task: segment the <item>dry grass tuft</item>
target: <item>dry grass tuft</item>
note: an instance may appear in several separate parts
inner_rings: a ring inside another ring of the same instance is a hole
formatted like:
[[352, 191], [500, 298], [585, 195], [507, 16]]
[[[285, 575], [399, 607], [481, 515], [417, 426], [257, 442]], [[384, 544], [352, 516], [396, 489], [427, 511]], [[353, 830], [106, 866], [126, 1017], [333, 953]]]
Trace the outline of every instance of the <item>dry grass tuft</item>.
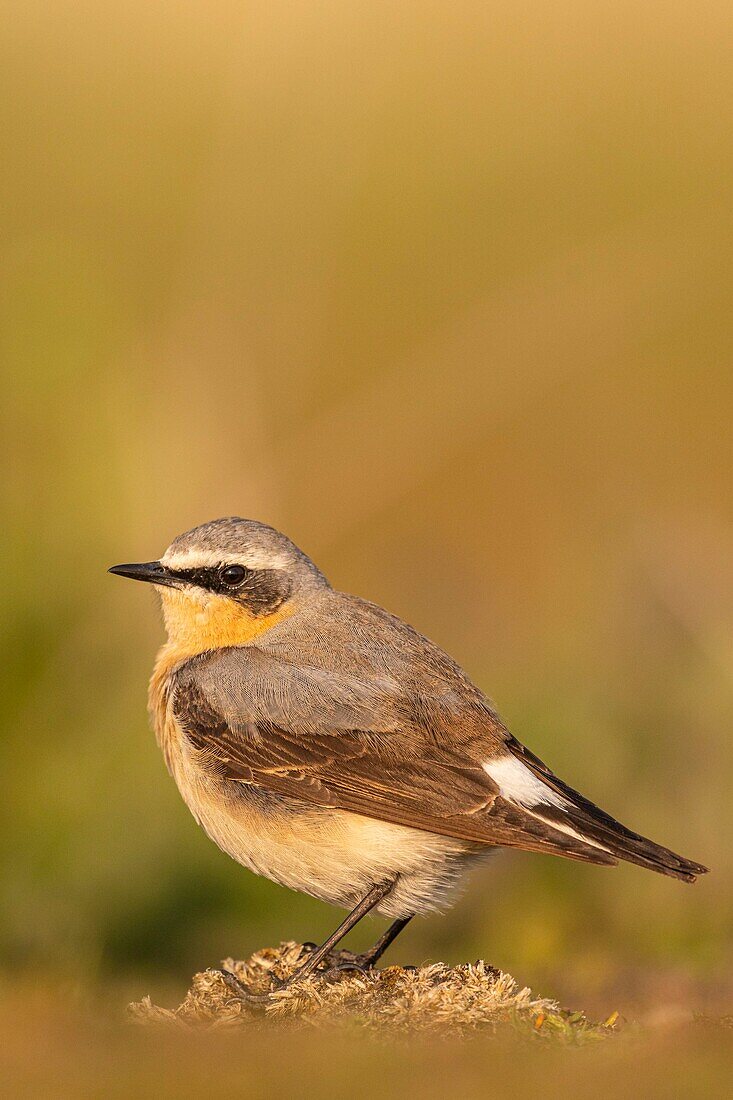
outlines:
[[[128, 1009], [137, 1022], [188, 1028], [268, 1027], [280, 1022], [297, 1027], [333, 1025], [350, 1025], [364, 1031], [395, 1036], [418, 1033], [463, 1036], [476, 1033], [521, 1033], [535, 1040], [553, 1040], [574, 1044], [596, 1040], [613, 1033], [617, 1013], [604, 1024], [591, 1024], [582, 1013], [562, 1010], [555, 1001], [534, 996], [528, 988], [520, 988], [515, 979], [481, 962], [452, 967], [439, 963], [417, 968], [393, 966], [367, 973], [344, 971], [334, 975], [316, 975], [291, 988], [273, 992], [266, 1006], [252, 1006], [237, 998], [216, 969], [196, 974], [186, 998], [175, 1011], [154, 1005], [148, 996]], [[254, 953], [248, 961], [224, 960], [223, 965], [256, 994], [271, 990], [273, 978], [285, 979], [307, 958], [307, 950], [300, 944], [289, 942]], [[334, 952], [328, 962], [331, 966], [350, 961], [349, 952]]]

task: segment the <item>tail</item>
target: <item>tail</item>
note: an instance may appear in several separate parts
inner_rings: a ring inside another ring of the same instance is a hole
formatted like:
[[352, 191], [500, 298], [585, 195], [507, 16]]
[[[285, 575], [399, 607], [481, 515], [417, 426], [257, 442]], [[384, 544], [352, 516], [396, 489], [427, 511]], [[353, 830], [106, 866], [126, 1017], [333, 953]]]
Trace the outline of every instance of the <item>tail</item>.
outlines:
[[614, 863], [622, 860], [689, 883], [694, 882], [697, 876], [708, 872], [708, 868], [648, 839], [630, 830], [555, 776], [547, 766], [513, 738], [507, 746], [517, 759], [558, 796], [550, 802], [542, 802], [534, 807], [532, 812], [562, 832], [572, 832], [592, 849], [600, 849], [612, 857]]

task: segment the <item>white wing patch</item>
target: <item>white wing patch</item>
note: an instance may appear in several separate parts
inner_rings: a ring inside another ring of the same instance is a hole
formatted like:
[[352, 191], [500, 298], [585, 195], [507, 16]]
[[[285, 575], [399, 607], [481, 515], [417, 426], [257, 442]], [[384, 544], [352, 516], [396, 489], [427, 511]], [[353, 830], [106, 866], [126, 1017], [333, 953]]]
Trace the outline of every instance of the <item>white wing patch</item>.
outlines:
[[506, 800], [520, 805], [534, 815], [545, 821], [550, 827], [573, 837], [590, 846], [606, 851], [611, 851], [599, 842], [583, 835], [569, 824], [545, 818], [542, 812], [542, 805], [549, 805], [563, 810], [571, 804], [567, 799], [550, 788], [519, 760], [510, 753], [482, 763], [483, 769], [499, 787], [500, 795]]
[[483, 763], [483, 770], [498, 784], [502, 797], [512, 802], [517, 803], [530, 810], [543, 803], [562, 808], [568, 805], [567, 800], [547, 786], [513, 755], [508, 754]]

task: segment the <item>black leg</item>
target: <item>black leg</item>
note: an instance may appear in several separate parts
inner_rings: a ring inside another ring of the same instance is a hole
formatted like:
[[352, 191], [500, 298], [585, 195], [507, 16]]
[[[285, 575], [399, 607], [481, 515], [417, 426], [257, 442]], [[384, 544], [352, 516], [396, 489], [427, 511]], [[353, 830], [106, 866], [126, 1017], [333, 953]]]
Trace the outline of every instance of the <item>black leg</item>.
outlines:
[[365, 966], [370, 967], [374, 966], [388, 948], [406, 926], [412, 918], [412, 915], [395, 920], [388, 928], [372, 948], [363, 954], [360, 958]]
[[[297, 969], [286, 982], [280, 983], [277, 988], [281, 989], [310, 975], [353, 927], [387, 895], [393, 887], [396, 879], [373, 886], [365, 896], [323, 944], [314, 950], [304, 964]], [[252, 995], [231, 972], [222, 969], [221, 974], [228, 986], [244, 1000], [254, 1003], [267, 1003], [269, 995]], [[377, 959], [408, 921], [395, 921], [374, 948], [380, 948]]]
[[412, 918], [413, 914], [407, 917], [398, 919], [393, 922], [372, 948], [365, 952], [358, 954], [352, 954], [348, 952], [341, 952], [342, 960], [326, 971], [326, 975], [342, 971], [360, 971], [365, 972], [372, 969], [388, 948], [406, 926]]
[[292, 976], [290, 981], [297, 981], [311, 974], [329, 953], [354, 926], [387, 895], [394, 885], [394, 880], [376, 885], [372, 888], [325, 942], [310, 955], [308, 959]]

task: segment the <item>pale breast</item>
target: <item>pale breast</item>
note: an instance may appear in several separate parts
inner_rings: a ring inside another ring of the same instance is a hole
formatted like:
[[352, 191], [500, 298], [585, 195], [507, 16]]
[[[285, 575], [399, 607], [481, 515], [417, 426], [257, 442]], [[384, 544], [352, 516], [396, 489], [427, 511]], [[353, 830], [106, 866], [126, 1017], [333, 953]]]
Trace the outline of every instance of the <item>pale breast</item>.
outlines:
[[437, 909], [447, 901], [468, 861], [476, 858], [475, 849], [463, 842], [339, 810], [325, 809], [275, 795], [257, 788], [211, 778], [185, 764], [176, 775], [182, 795], [196, 818], [213, 841], [241, 865], [280, 884], [350, 910], [376, 882], [397, 879], [397, 886], [379, 908], [392, 917]]
[[465, 842], [331, 808], [316, 806], [212, 775], [202, 768], [198, 758], [188, 748], [185, 736], [172, 711], [170, 678], [176, 663], [163, 650], [150, 685], [150, 712], [158, 742], [182, 796], [194, 817], [218, 846], [243, 866], [280, 884], [345, 908], [352, 908], [375, 883], [398, 878], [396, 887], [379, 907], [384, 914], [395, 917], [439, 908], [448, 902], [466, 865], [488, 853]]

